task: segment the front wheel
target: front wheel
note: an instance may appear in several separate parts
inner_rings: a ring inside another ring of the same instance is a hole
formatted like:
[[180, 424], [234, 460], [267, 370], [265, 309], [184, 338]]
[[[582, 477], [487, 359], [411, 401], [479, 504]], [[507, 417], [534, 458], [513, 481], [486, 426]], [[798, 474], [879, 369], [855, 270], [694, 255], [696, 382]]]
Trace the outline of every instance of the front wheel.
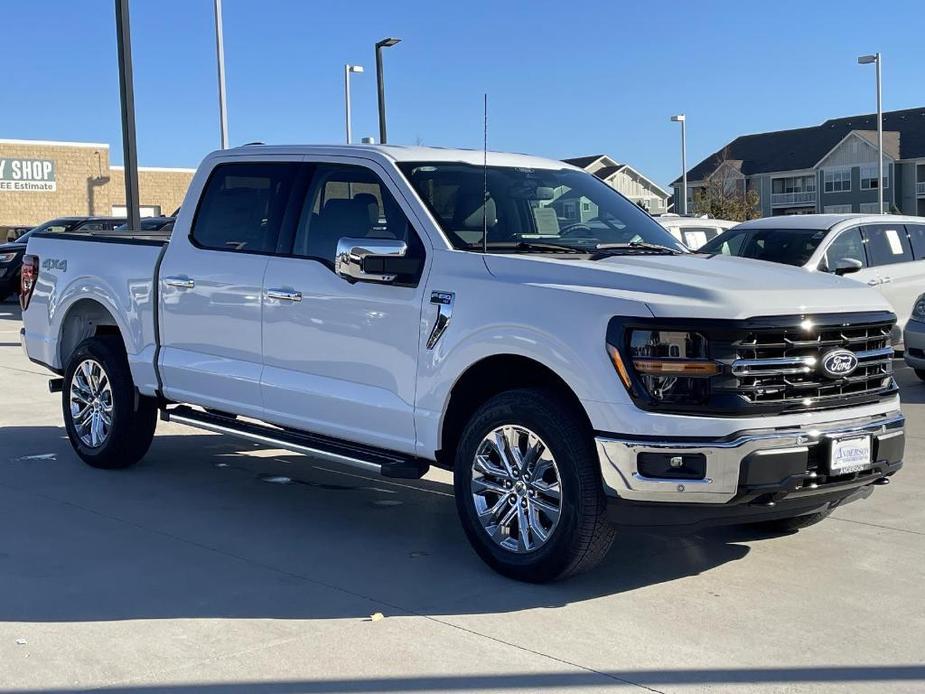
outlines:
[[482, 559], [500, 574], [519, 580], [539, 583], [556, 580], [591, 569], [604, 559], [616, 533], [605, 517], [606, 504], [592, 435], [585, 423], [553, 393], [538, 389], [522, 389], [505, 392], [490, 399], [475, 412], [462, 434], [455, 461], [454, 484], [457, 509], [469, 541]]
[[66, 430], [73, 448], [80, 458], [90, 466], [107, 469], [123, 468], [132, 465], [143, 457], [152, 442], [157, 420], [156, 400], [136, 394], [122, 341], [116, 336], [102, 336], [87, 339], [80, 343], [71, 356], [65, 371], [62, 403]]

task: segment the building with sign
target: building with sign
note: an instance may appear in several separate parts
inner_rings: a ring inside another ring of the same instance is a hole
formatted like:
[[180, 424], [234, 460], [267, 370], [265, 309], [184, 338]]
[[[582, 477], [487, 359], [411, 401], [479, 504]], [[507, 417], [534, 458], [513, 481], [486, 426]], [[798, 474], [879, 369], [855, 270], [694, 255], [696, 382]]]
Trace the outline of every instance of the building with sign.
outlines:
[[[109, 144], [95, 143], [0, 139], [0, 239], [6, 239], [5, 228], [36, 225], [51, 218], [65, 216], [124, 216], [126, 211], [123, 167], [111, 165]], [[148, 216], [173, 213], [181, 204], [195, 169], [186, 168], [139, 167], [139, 180], [141, 215]]]

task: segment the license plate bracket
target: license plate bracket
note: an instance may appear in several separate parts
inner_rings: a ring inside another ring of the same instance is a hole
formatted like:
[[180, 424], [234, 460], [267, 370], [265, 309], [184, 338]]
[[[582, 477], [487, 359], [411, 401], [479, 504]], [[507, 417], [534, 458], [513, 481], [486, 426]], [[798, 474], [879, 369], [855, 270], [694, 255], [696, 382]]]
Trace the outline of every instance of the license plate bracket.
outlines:
[[873, 451], [872, 436], [868, 435], [849, 435], [832, 439], [830, 446], [829, 465], [829, 476], [837, 476], [851, 474], [871, 468], [873, 461]]

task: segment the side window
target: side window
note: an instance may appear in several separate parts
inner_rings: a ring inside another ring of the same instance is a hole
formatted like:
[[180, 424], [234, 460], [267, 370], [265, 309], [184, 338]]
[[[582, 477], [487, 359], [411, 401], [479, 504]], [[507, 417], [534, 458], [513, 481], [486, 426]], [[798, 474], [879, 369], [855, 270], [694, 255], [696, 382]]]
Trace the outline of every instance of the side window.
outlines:
[[372, 171], [363, 167], [343, 165], [320, 165], [316, 169], [295, 235], [292, 255], [320, 260], [333, 269], [336, 246], [341, 238], [371, 238], [403, 240], [408, 244], [408, 257], [421, 256], [423, 247], [405, 215], [387, 188]]
[[299, 164], [287, 162], [242, 162], [219, 165], [215, 168], [204, 188], [192, 227], [191, 238], [197, 246], [208, 249], [243, 252], [271, 253], [276, 251], [282, 222]]
[[840, 260], [849, 259], [860, 261], [863, 267], [869, 267], [860, 230], [860, 228], [855, 227], [842, 232], [838, 235], [825, 252], [825, 270], [834, 271]]
[[872, 266], [879, 266], [912, 261], [913, 257], [904, 226], [878, 224], [865, 226], [864, 230], [870, 262]]
[[925, 259], [925, 225], [906, 225], [906, 231], [911, 243], [915, 259], [920, 260]]

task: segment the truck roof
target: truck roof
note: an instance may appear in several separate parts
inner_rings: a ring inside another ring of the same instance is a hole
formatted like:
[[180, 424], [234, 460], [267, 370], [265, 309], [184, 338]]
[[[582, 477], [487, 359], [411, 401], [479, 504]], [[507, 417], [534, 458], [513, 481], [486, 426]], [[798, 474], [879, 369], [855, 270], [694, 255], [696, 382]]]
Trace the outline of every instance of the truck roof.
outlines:
[[[397, 162], [449, 162], [482, 165], [484, 153], [482, 149], [468, 149], [398, 145], [356, 144], [314, 145], [308, 144], [280, 145], [252, 144], [227, 150], [219, 150], [213, 153], [214, 156], [231, 156], [245, 154], [253, 154], [255, 150], [268, 154], [313, 154], [351, 156], [373, 155]], [[547, 169], [577, 168], [561, 161], [524, 154], [489, 151], [487, 153], [487, 165]]]

